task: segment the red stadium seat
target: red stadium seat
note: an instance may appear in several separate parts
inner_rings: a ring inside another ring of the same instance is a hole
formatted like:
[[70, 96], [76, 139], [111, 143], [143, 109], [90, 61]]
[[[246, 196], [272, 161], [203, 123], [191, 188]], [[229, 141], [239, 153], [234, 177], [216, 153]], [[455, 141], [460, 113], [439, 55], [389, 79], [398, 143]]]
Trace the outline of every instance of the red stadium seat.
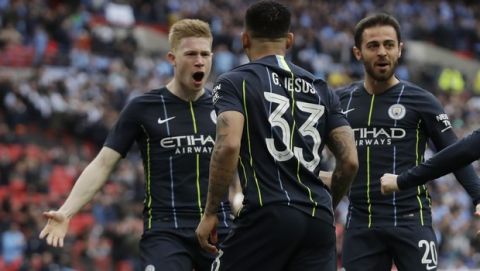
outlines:
[[74, 182], [74, 176], [68, 173], [64, 166], [55, 165], [52, 170], [49, 181], [50, 193], [58, 195], [64, 195], [68, 194], [72, 187]]
[[95, 224], [95, 220], [92, 214], [88, 213], [80, 213], [74, 216], [73, 216], [70, 222], [69, 232], [74, 236], [78, 236], [88, 230]]
[[16, 161], [22, 156], [24, 152], [24, 148], [22, 145], [18, 144], [9, 144], [11, 145], [7, 145], [8, 150], [8, 154], [10, 158], [12, 161]]

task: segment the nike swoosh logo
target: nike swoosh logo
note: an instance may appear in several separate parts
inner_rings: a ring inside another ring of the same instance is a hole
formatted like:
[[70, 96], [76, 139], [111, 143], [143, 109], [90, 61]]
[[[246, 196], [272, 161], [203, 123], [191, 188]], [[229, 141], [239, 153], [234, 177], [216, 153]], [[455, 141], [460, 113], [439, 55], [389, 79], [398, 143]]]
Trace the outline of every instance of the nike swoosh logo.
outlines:
[[341, 112], [342, 114], [346, 114], [356, 109], [357, 108], [352, 108], [344, 111], [343, 109]]
[[428, 270], [432, 270], [436, 268], [438, 267], [436, 265], [432, 266], [429, 266], [429, 264], [427, 264], [426, 269]]
[[158, 120], [158, 124], [163, 124], [175, 118], [175, 116], [174, 116], [172, 117], [171, 117], [164, 119], [159, 118]]

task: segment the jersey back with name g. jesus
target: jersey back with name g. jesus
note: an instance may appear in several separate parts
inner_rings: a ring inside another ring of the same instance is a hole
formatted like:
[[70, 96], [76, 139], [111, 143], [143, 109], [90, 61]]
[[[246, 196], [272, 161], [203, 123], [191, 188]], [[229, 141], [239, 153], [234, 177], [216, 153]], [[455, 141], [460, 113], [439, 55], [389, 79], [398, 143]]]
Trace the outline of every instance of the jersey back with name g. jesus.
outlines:
[[[166, 87], [153, 90], [132, 99], [123, 109], [117, 122], [110, 132], [104, 145], [117, 151], [124, 157], [135, 141], [138, 146], [142, 156], [145, 175], [144, 227], [147, 230], [178, 228], [191, 228], [195, 229], [204, 210], [208, 184], [209, 163], [214, 144], [216, 117], [212, 103], [212, 95], [208, 90], [196, 101], [187, 102], [172, 94]], [[230, 211], [229, 203], [224, 201], [219, 209], [219, 228], [228, 227]]]
[[231, 71], [220, 76], [214, 87], [214, 105], [218, 115], [226, 111], [236, 111], [242, 113], [245, 119], [241, 145], [238, 171], [245, 196], [243, 214], [271, 204], [287, 205], [300, 210], [309, 215], [331, 222], [333, 217], [330, 193], [323, 183], [317, 178], [320, 168], [321, 152], [330, 131], [334, 128], [349, 124], [341, 113], [341, 108], [338, 99], [322, 80], [315, 78], [312, 74], [285, 60], [283, 56], [271, 55], [238, 67]]

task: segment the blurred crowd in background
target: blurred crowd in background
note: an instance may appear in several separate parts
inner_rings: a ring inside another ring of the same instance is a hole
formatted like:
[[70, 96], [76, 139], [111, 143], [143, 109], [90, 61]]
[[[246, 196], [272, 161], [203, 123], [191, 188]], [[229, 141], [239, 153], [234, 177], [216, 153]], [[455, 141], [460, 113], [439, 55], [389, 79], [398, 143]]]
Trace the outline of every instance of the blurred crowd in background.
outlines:
[[[137, 152], [133, 151], [121, 161], [105, 187], [71, 222], [71, 229], [63, 249], [49, 247], [37, 237], [45, 222], [41, 212], [60, 207], [79, 174], [98, 151], [122, 107], [134, 96], [163, 85], [171, 78], [173, 70], [165, 57], [169, 45], [141, 44], [133, 30], [136, 26], [146, 26], [164, 36], [173, 22], [184, 17], [199, 18], [209, 22], [214, 35], [212, 72], [208, 86], [222, 73], [247, 61], [240, 42], [244, 10], [253, 1], [237, 0], [142, 0], [120, 1], [98, 0], [0, 0], [0, 270], [139, 270], [138, 241], [142, 233], [143, 187], [143, 165]], [[287, 57], [327, 81], [334, 88], [362, 78], [363, 68], [351, 55], [353, 28], [356, 22], [371, 12], [386, 11], [397, 17], [401, 24], [403, 39], [428, 42], [449, 50], [461, 58], [480, 62], [480, 20], [480, 5], [477, 1], [363, 0], [329, 1], [293, 0], [284, 2], [293, 10], [295, 43]], [[451, 174], [430, 183], [435, 228], [439, 242], [438, 259], [440, 269], [466, 270], [480, 266], [480, 240], [474, 237], [480, 229], [480, 218], [473, 218], [472, 201]], [[445, 67], [416, 68], [403, 60], [396, 71], [399, 78], [412, 81], [435, 94], [443, 103], [459, 138], [480, 127], [480, 84], [459, 74], [457, 87], [449, 87], [442, 74], [450, 70]], [[348, 202], [344, 200], [337, 210], [338, 252], [340, 256], [343, 228]], [[480, 173], [479, 165], [474, 163], [476, 170]]]

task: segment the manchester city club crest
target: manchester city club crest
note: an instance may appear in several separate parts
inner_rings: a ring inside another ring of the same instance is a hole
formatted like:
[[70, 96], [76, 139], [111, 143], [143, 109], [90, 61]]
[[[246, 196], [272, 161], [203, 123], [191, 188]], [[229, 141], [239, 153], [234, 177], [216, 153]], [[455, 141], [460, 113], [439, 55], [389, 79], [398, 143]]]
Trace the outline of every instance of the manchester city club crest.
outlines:
[[399, 120], [405, 117], [406, 111], [405, 107], [401, 104], [394, 104], [390, 106], [388, 110], [388, 114], [391, 119], [398, 120]]

